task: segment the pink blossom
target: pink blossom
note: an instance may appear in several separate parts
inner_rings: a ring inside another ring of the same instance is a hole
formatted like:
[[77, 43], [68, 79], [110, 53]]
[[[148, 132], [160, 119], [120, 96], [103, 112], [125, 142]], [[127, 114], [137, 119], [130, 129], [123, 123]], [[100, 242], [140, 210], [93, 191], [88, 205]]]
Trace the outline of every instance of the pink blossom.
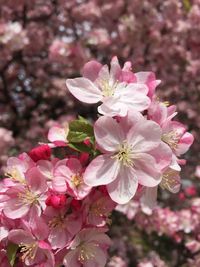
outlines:
[[149, 107], [150, 101], [148, 97], [146, 96], [148, 92], [148, 88], [145, 84], [120, 82], [119, 81], [122, 71], [119, 65], [117, 58], [113, 58], [111, 62], [111, 66], [110, 73], [107, 65], [103, 66], [93, 61], [87, 63], [83, 72], [86, 76], [82, 78], [69, 79], [65, 82], [70, 92], [78, 99], [83, 102], [90, 104], [98, 103], [99, 101], [104, 103], [98, 107], [99, 113], [110, 116], [120, 115], [121, 116], [126, 116], [128, 110], [143, 111]]
[[11, 230], [9, 234], [8, 239], [12, 242], [19, 245], [21, 257], [21, 261], [28, 266], [35, 266], [44, 263], [45, 263], [47, 267], [54, 266], [54, 257], [51, 251], [51, 247], [47, 241], [46, 240], [46, 239], [48, 235], [48, 228], [46, 224], [40, 219], [39, 220], [38, 218], [32, 227], [33, 228], [28, 230], [18, 229]]
[[104, 154], [97, 157], [89, 164], [84, 174], [84, 180], [87, 184], [92, 186], [103, 185], [107, 185], [108, 193], [113, 200], [119, 204], [125, 204], [134, 196], [138, 186], [138, 183], [145, 186], [152, 187], [158, 185], [161, 180], [161, 175], [160, 171], [156, 166], [156, 159], [149, 152], [158, 147], [161, 141], [161, 131], [159, 125], [153, 122], [145, 120], [142, 116], [135, 116], [129, 122], [132, 126], [127, 133], [126, 131], [127, 127], [125, 129], [123, 124], [124, 120], [121, 120], [119, 124], [112, 118], [106, 117], [102, 117], [97, 120], [94, 126], [94, 131], [97, 144], [99, 148]]
[[69, 129], [68, 130], [68, 125], [66, 122], [64, 126], [55, 126], [51, 127], [48, 133], [48, 140], [53, 143], [57, 146], [65, 146], [68, 141], [67, 142], [67, 137]]
[[97, 190], [93, 192], [85, 199], [84, 198], [83, 207], [86, 218], [86, 222], [88, 225], [92, 225], [100, 227], [102, 227], [109, 223], [109, 216], [115, 207], [116, 205], [110, 198], [107, 194], [102, 194], [101, 192]]
[[88, 228], [80, 231], [76, 236], [72, 242], [70, 246], [70, 250], [69, 251], [64, 258], [64, 259], [63, 263], [65, 267], [71, 267], [69, 266], [78, 267], [90, 267], [94, 266], [99, 267], [104, 267], [106, 263], [107, 259], [107, 255], [106, 251], [111, 242], [107, 235], [102, 231], [94, 228]]
[[8, 182], [11, 185], [13, 181], [13, 184], [17, 183], [21, 183], [22, 184], [26, 183], [25, 178], [25, 174], [28, 170], [30, 168], [35, 166], [35, 164], [33, 160], [25, 153], [21, 153], [18, 157], [10, 157], [7, 161], [7, 166], [5, 169], [5, 175], [13, 180], [8, 181], [10, 180], [8, 179], [4, 180], [6, 185], [8, 185]]
[[83, 179], [83, 169], [79, 160], [75, 158], [71, 158], [67, 160], [66, 165], [62, 165], [58, 167], [55, 171], [55, 176], [53, 180], [53, 189], [58, 192], [63, 193], [67, 191], [70, 195], [77, 199], [82, 199], [86, 196], [88, 195], [91, 190], [91, 187], [86, 184], [85, 183]]
[[[24, 184], [20, 184], [12, 187], [8, 189], [4, 194], [10, 198], [5, 205], [3, 209], [4, 214], [9, 218], [14, 219], [20, 218], [25, 216], [30, 212], [31, 216], [41, 215], [41, 210], [46, 206], [45, 204], [47, 185], [45, 178], [40, 173], [36, 167], [33, 167], [26, 172], [25, 180], [27, 182]], [[36, 214], [32, 214], [33, 211], [37, 213]]]
[[79, 215], [75, 213], [74, 214], [66, 215], [66, 209], [60, 209], [60, 210], [49, 207], [45, 210], [44, 215], [47, 222], [48, 220], [49, 230], [48, 241], [49, 241], [53, 249], [61, 249], [67, 246], [78, 232], [81, 230], [82, 224], [82, 219], [80, 213]]

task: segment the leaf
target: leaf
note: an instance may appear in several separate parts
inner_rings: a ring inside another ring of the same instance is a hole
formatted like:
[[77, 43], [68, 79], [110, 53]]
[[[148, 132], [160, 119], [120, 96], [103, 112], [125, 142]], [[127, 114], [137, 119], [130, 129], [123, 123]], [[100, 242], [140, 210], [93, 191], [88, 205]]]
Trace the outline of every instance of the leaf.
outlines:
[[94, 137], [94, 135], [93, 126], [90, 124], [91, 123], [82, 117], [80, 115], [78, 119], [73, 121], [69, 123], [69, 132], [67, 138], [70, 143], [79, 143], [83, 142], [86, 138], [90, 138], [93, 139]]
[[13, 267], [15, 263], [17, 250], [18, 250], [18, 245], [17, 245], [13, 243], [9, 243], [7, 247], [7, 255], [10, 265]]
[[88, 146], [83, 143], [70, 143], [67, 145], [71, 148], [80, 152], [86, 152], [90, 154], [93, 154], [93, 150], [92, 148]]

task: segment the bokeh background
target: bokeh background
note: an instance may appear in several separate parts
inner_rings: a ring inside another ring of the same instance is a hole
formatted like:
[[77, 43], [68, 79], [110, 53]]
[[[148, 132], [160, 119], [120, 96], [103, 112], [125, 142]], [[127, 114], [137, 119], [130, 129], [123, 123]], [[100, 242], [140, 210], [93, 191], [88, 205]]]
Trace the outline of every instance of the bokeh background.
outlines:
[[187, 164], [183, 169], [182, 174], [183, 185], [180, 193], [174, 196], [163, 192], [159, 197], [159, 207], [151, 214], [147, 214], [136, 201], [127, 206], [123, 215], [116, 211], [112, 218], [113, 222], [111, 233], [114, 242], [110, 252], [110, 258], [109, 267], [167, 267], [200, 267], [200, 196], [199, 184], [200, 172], [198, 168], [200, 160], [200, 0], [22, 0], [0, 0], [0, 167], [5, 164], [8, 156], [15, 155], [22, 151], [27, 151], [40, 141], [45, 141], [48, 128], [58, 121], [62, 122], [70, 119], [79, 114], [92, 119], [95, 115], [95, 107], [81, 104], [74, 99], [67, 91], [65, 84], [66, 78], [78, 76], [84, 64], [91, 59], [96, 59], [103, 63], [109, 63], [112, 56], [117, 55], [121, 63], [130, 60], [133, 64], [133, 72], [153, 70], [162, 82], [158, 89], [158, 94], [161, 99], [177, 105], [178, 113], [177, 119], [188, 126], [188, 130], [194, 134], [195, 141], [190, 151], [186, 154]]

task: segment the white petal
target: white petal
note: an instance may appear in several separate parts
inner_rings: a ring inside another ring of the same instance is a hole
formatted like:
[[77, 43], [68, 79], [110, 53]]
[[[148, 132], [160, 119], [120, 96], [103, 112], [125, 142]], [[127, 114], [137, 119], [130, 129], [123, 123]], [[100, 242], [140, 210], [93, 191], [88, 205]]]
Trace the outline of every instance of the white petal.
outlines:
[[125, 204], [129, 202], [131, 198], [135, 195], [138, 185], [138, 181], [134, 172], [132, 168], [130, 166], [129, 168], [127, 167], [121, 166], [120, 171], [116, 179], [111, 184], [107, 185], [108, 192], [112, 200], [119, 204]]
[[117, 159], [115, 159], [111, 158], [111, 155], [103, 155], [96, 157], [89, 165], [86, 169], [83, 177], [84, 181], [87, 185], [92, 186], [105, 185], [110, 183], [116, 179], [118, 173], [119, 167], [119, 163]]
[[74, 79], [68, 79], [66, 82], [66, 84], [71, 94], [79, 100], [86, 103], [91, 104], [99, 102], [102, 98], [102, 94], [100, 90], [96, 87], [94, 83], [92, 83], [89, 79], [85, 78], [76, 78]]

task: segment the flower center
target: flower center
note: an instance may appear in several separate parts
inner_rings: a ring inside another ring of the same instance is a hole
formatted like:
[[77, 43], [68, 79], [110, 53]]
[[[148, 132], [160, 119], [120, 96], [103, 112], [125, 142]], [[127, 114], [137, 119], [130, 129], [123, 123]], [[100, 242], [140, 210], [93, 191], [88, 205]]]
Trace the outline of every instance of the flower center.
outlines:
[[81, 243], [79, 252], [78, 261], [79, 261], [83, 264], [85, 261], [90, 260], [94, 258], [95, 258], [95, 254], [92, 249], [91, 247], [84, 245], [86, 244], [82, 244]]
[[106, 211], [105, 202], [103, 202], [103, 198], [102, 200], [97, 201], [91, 206], [90, 210], [94, 215], [98, 216], [103, 217]]
[[108, 97], [113, 96], [118, 83], [116, 81], [114, 84], [110, 84], [109, 80], [103, 80], [102, 82], [101, 80], [100, 86], [102, 90], [103, 94], [104, 97]]
[[132, 166], [133, 166], [132, 153], [132, 146], [128, 145], [126, 141], [122, 143], [119, 148], [119, 152], [113, 157], [116, 158], [124, 165], [129, 167]]
[[83, 183], [82, 174], [81, 176], [78, 172], [77, 174], [72, 175], [72, 177], [71, 177], [73, 185], [77, 188]]
[[13, 168], [8, 170], [7, 171], [5, 174], [6, 176], [14, 180], [15, 181], [19, 182], [23, 184], [25, 184], [25, 180], [21, 173], [20, 172], [17, 168]]
[[37, 202], [38, 200], [38, 195], [36, 195], [28, 189], [27, 188], [24, 192], [20, 192], [18, 195], [19, 199], [25, 204], [29, 204], [29, 205]]
[[161, 140], [162, 138], [162, 141], [168, 144], [172, 149], [176, 149], [177, 148], [180, 137], [178, 132], [174, 131], [170, 131], [169, 133], [163, 134]]
[[178, 172], [173, 170], [168, 170], [170, 171], [166, 171], [162, 176], [162, 179], [159, 185], [160, 185], [162, 189], [166, 189], [170, 191], [171, 191], [172, 188], [179, 184], [179, 182], [173, 177], [177, 176]]
[[24, 263], [27, 258], [33, 260], [35, 257], [37, 250], [37, 245], [35, 241], [34, 243], [28, 244], [23, 244], [23, 243], [19, 245], [20, 249], [20, 251], [22, 254], [21, 258]]
[[64, 223], [64, 216], [58, 216], [56, 217], [55, 217], [50, 221], [48, 225], [49, 225], [50, 228], [63, 227]]

